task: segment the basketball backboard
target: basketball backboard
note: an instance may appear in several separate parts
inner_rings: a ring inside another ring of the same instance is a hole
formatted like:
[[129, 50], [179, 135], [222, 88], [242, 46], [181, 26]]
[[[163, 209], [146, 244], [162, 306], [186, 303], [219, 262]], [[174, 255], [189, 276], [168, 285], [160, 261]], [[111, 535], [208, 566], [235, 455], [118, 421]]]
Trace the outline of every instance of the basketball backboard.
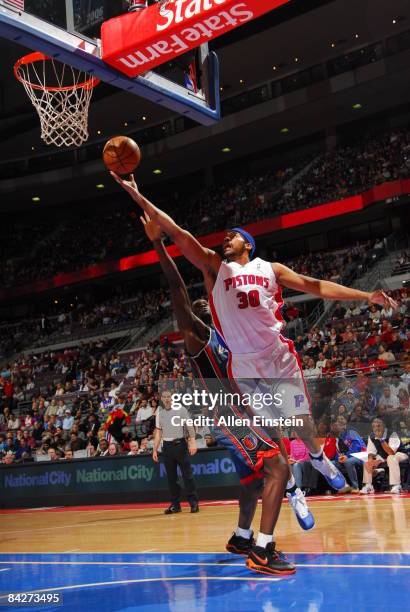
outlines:
[[[130, 78], [107, 65], [101, 58], [101, 44], [99, 38], [102, 22], [123, 13], [127, 10], [127, 2], [123, 0], [0, 0], [0, 37], [16, 42], [27, 48], [39, 51], [96, 77], [102, 81], [166, 107], [205, 125], [210, 125], [219, 120], [220, 114], [218, 61], [215, 53], [209, 51], [207, 45], [202, 45], [192, 53], [173, 62], [165, 64], [137, 78]], [[197, 81], [193, 83], [191, 77], [193, 66]]]

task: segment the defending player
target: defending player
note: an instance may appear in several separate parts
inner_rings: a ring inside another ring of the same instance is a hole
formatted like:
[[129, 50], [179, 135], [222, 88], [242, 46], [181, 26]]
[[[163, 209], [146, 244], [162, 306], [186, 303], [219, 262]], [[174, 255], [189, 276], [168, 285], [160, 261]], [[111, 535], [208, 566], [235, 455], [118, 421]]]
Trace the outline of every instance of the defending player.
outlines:
[[[197, 300], [192, 306], [183, 280], [174, 262], [165, 248], [161, 239], [162, 231], [145, 212], [145, 217], [141, 217], [147, 236], [151, 240], [158, 255], [161, 267], [170, 286], [171, 300], [179, 329], [183, 336], [186, 349], [190, 356], [191, 362], [198, 377], [207, 388], [215, 381], [215, 391], [219, 391], [226, 384], [227, 374], [228, 351], [221, 341], [212, 325], [211, 314], [206, 300]], [[234, 553], [248, 555], [252, 546], [253, 540], [251, 527], [263, 482], [263, 461], [277, 454], [277, 445], [262, 429], [240, 426], [225, 428], [216, 426], [212, 431], [213, 437], [230, 451], [240, 479], [241, 487], [239, 500], [240, 510], [238, 526], [227, 545], [227, 550]], [[301, 526], [305, 529], [314, 527], [314, 520], [307, 506], [303, 493], [295, 487], [294, 479], [288, 484], [287, 497]], [[283, 571], [283, 558], [278, 557], [273, 563], [269, 573], [278, 573]], [[281, 499], [267, 499], [263, 503], [271, 504], [274, 515], [279, 514]], [[232, 407], [219, 407], [218, 415], [227, 416]]]
[[[227, 232], [223, 241], [224, 260], [214, 251], [204, 247], [187, 231], [178, 226], [168, 215], [156, 207], [139, 192], [133, 176], [127, 181], [112, 173], [115, 179], [175, 243], [186, 258], [202, 271], [210, 302], [214, 323], [230, 351], [229, 373], [234, 380], [255, 379], [261, 381], [280, 382], [284, 390], [284, 401], [279, 413], [285, 417], [298, 417], [303, 423], [298, 432], [308, 447], [313, 466], [320, 471], [332, 487], [340, 491], [346, 484], [344, 477], [326, 457], [315, 439], [314, 425], [310, 416], [310, 401], [297, 354], [291, 341], [281, 335], [283, 323], [280, 313], [282, 303], [280, 290], [281, 286], [315, 295], [323, 299], [336, 300], [363, 300], [395, 308], [395, 302], [382, 291], [366, 292], [345, 287], [335, 283], [312, 278], [297, 273], [282, 264], [268, 262], [258, 258], [251, 260], [255, 249], [254, 238], [241, 228], [235, 228]], [[267, 551], [265, 559], [259, 550], [258, 560], [252, 559], [258, 571], [263, 571], [264, 561], [270, 557]], [[269, 543], [269, 534], [260, 534], [259, 546]]]

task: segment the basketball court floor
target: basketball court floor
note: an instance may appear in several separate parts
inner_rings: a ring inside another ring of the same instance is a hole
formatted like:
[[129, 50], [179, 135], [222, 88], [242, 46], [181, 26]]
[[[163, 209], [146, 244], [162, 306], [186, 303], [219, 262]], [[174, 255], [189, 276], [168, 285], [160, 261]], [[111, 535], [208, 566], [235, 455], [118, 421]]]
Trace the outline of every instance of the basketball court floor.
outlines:
[[[0, 546], [0, 606], [12, 606], [7, 600], [8, 593], [34, 593], [43, 595], [58, 594], [61, 604], [37, 604], [36, 609], [92, 610], [187, 611], [261, 610], [265, 612], [288, 610], [313, 612], [323, 610], [365, 611], [402, 609], [410, 599], [410, 496], [377, 495], [365, 498], [354, 496], [337, 496], [309, 499], [317, 526], [310, 532], [301, 531], [288, 505], [284, 503], [276, 538], [278, 545], [297, 565], [296, 575], [280, 578], [253, 574], [246, 569], [243, 558], [231, 555], [224, 550], [225, 543], [237, 522], [237, 502], [202, 502], [200, 514], [191, 515], [187, 507], [180, 515], [164, 516], [163, 505], [129, 505], [1, 511]], [[25, 609], [29, 606], [15, 602], [12, 609]]]

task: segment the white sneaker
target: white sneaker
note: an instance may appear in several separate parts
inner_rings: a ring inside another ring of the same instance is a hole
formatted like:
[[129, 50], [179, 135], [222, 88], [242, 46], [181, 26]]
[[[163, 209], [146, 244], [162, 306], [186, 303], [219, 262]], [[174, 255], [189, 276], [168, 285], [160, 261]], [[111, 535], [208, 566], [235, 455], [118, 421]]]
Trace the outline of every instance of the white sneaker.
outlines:
[[311, 463], [315, 469], [319, 471], [325, 478], [328, 484], [334, 489], [339, 491], [345, 487], [347, 483], [343, 475], [333, 463], [328, 459], [326, 455], [322, 452], [319, 457], [311, 457]]
[[374, 493], [374, 489], [373, 485], [369, 484], [367, 484], [363, 486], [364, 487], [360, 490], [360, 494], [364, 494], [363, 495]]
[[299, 487], [295, 489], [297, 490], [293, 493], [286, 492], [286, 496], [302, 529], [309, 530], [313, 528], [315, 524], [314, 518], [308, 507], [306, 499], [304, 494]]
[[402, 488], [401, 485], [393, 485], [390, 492], [393, 494], [400, 494], [402, 492]]

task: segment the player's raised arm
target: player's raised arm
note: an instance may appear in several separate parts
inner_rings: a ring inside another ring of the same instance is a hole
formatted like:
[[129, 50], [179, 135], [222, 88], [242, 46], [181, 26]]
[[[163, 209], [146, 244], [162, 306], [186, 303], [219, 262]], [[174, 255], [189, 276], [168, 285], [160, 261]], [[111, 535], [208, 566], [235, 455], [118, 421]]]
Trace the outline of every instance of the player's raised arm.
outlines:
[[282, 286], [298, 291], [315, 295], [324, 299], [334, 300], [361, 301], [366, 300], [369, 302], [382, 305], [386, 307], [397, 308], [397, 303], [384, 292], [380, 290], [372, 292], [367, 292], [346, 287], [330, 281], [316, 279], [299, 274], [284, 265], [277, 263], [272, 263], [272, 267], [277, 280]]
[[221, 260], [220, 256], [212, 250], [202, 246], [194, 236], [176, 224], [172, 218], [163, 211], [162, 211], [140, 193], [132, 173], [127, 181], [119, 176], [111, 171], [113, 177], [142, 209], [147, 212], [151, 219], [156, 222], [164, 233], [170, 237], [173, 242], [177, 245], [183, 255], [195, 266], [200, 269], [205, 274], [217, 274]]
[[185, 283], [181, 276], [175, 263], [164, 246], [162, 239], [162, 231], [159, 225], [152, 220], [146, 212], [140, 218], [145, 230], [146, 234], [153, 244], [155, 250], [158, 255], [161, 267], [169, 285], [172, 305], [174, 313], [176, 317], [179, 329], [183, 335], [187, 350], [192, 355], [197, 354], [208, 340], [209, 334], [209, 328], [193, 313], [190, 300]]

